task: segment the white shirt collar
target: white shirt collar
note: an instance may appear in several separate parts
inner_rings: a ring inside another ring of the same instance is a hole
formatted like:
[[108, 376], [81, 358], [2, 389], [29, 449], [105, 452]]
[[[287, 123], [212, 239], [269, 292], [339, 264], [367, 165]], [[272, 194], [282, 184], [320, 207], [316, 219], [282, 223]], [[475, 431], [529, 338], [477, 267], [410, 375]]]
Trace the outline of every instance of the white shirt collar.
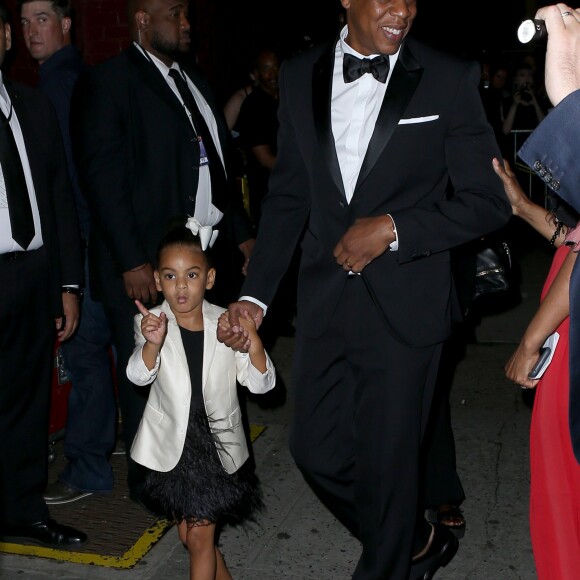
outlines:
[[132, 42], [142, 54], [149, 60], [154, 64], [155, 64], [162, 74], [163, 74], [164, 78], [168, 76], [170, 69], [175, 69], [180, 71], [179, 65], [174, 61], [171, 67], [169, 67], [162, 61], [157, 57], [145, 49], [135, 42]]
[[[345, 39], [348, 34], [348, 27], [346, 24], [341, 31], [338, 43], [343, 54], [347, 53], [355, 56], [359, 58], [373, 58], [380, 55], [378, 54], [364, 55], [358, 52], [347, 43]], [[400, 48], [394, 55], [389, 55], [390, 66], [390, 70], [393, 70], [398, 58], [400, 52]]]
[[8, 116], [10, 108], [10, 102], [11, 104], [10, 98], [4, 85], [2, 73], [0, 70], [0, 106], [5, 116]]

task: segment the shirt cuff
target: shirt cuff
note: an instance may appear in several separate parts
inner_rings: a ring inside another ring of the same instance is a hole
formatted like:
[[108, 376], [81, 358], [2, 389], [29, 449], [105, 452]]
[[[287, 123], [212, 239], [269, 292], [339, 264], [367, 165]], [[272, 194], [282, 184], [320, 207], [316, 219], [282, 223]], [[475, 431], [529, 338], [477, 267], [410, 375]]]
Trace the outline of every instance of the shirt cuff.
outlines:
[[239, 298], [239, 301], [248, 301], [253, 303], [259, 306], [263, 309], [264, 315], [265, 317], [268, 307], [260, 301], [250, 296], [243, 296]]
[[395, 239], [389, 246], [389, 251], [397, 251], [399, 247], [398, 236], [398, 235], [395, 222], [391, 214], [387, 214], [388, 217], [390, 217], [393, 223], [392, 229], [394, 233], [395, 237]]

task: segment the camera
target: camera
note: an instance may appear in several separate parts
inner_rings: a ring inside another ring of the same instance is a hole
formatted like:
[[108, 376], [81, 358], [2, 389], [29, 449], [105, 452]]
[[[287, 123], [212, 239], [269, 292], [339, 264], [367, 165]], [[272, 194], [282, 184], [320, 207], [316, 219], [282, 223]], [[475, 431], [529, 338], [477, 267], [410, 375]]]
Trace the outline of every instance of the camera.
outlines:
[[517, 33], [518, 40], [524, 44], [531, 42], [541, 42], [547, 40], [547, 29], [543, 20], [535, 19], [527, 19], [520, 24]]
[[519, 94], [522, 101], [528, 103], [532, 101], [533, 99], [529, 88], [527, 83], [524, 83], [518, 91], [518, 95]]

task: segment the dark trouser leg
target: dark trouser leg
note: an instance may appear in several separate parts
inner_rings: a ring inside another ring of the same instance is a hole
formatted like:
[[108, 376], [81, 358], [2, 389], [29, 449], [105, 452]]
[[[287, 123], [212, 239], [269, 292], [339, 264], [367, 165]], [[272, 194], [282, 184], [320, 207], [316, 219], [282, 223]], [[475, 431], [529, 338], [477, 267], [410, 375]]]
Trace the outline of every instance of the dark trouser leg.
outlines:
[[298, 325], [293, 378], [296, 400], [291, 442], [291, 450], [297, 464], [324, 503], [363, 543], [363, 552], [353, 577], [359, 579], [407, 580], [415, 546], [423, 547], [428, 540], [430, 529], [424, 519], [417, 519], [418, 504], [419, 454], [421, 435], [425, 427], [441, 350], [441, 345], [413, 349], [397, 342], [387, 330], [361, 279], [347, 280], [345, 291], [327, 331], [321, 338], [309, 339], [304, 336], [302, 325]]
[[117, 405], [109, 349], [111, 345], [111, 333], [104, 309], [100, 302], [93, 301], [90, 293], [87, 264], [84, 269], [87, 275], [85, 294], [81, 306], [81, 313], [79, 325], [74, 336], [62, 345], [65, 366], [72, 383], [72, 389], [69, 397], [64, 449], [68, 462], [60, 477], [75, 488], [85, 491], [110, 491], [113, 486], [113, 474], [109, 459], [115, 445], [117, 418]]
[[41, 248], [13, 262], [0, 263], [0, 278], [2, 282], [0, 305], [0, 421], [0, 524], [15, 525], [25, 525], [44, 520], [48, 517], [48, 510], [42, 495], [46, 486], [48, 474], [48, 435], [51, 377], [55, 336], [55, 326], [50, 298], [50, 279], [48, 269], [48, 259], [45, 249]]
[[465, 494], [456, 467], [456, 457], [455, 444], [451, 420], [449, 399], [451, 386], [457, 365], [463, 356], [464, 344], [463, 340], [462, 327], [457, 327], [454, 335], [445, 343], [433, 403], [425, 436], [423, 442], [422, 452], [424, 473], [422, 477], [422, 482], [424, 499], [422, 504], [426, 508], [434, 508], [446, 504], [459, 505], [465, 500]]

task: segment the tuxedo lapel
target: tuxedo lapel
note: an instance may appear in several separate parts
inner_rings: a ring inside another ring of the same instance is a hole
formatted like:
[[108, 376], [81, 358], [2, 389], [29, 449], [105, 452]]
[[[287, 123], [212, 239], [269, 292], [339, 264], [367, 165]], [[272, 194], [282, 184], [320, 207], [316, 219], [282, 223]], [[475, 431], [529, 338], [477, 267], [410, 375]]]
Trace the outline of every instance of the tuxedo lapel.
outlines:
[[175, 110], [178, 114], [188, 117], [182, 105], [155, 64], [147, 59], [133, 44], [129, 48], [129, 56], [131, 61], [137, 70], [137, 77], [140, 78], [147, 89], [155, 93], [157, 97], [164, 101]]
[[406, 44], [404, 44], [390, 79], [368, 148], [364, 159], [361, 168], [355, 189], [355, 194], [381, 156], [396, 128], [417, 86], [422, 75], [422, 69], [414, 58]]
[[318, 139], [333, 180], [339, 191], [346, 197], [331, 126], [331, 109], [332, 81], [334, 62], [334, 42], [314, 66], [313, 71], [312, 95], [313, 105], [313, 116]]

